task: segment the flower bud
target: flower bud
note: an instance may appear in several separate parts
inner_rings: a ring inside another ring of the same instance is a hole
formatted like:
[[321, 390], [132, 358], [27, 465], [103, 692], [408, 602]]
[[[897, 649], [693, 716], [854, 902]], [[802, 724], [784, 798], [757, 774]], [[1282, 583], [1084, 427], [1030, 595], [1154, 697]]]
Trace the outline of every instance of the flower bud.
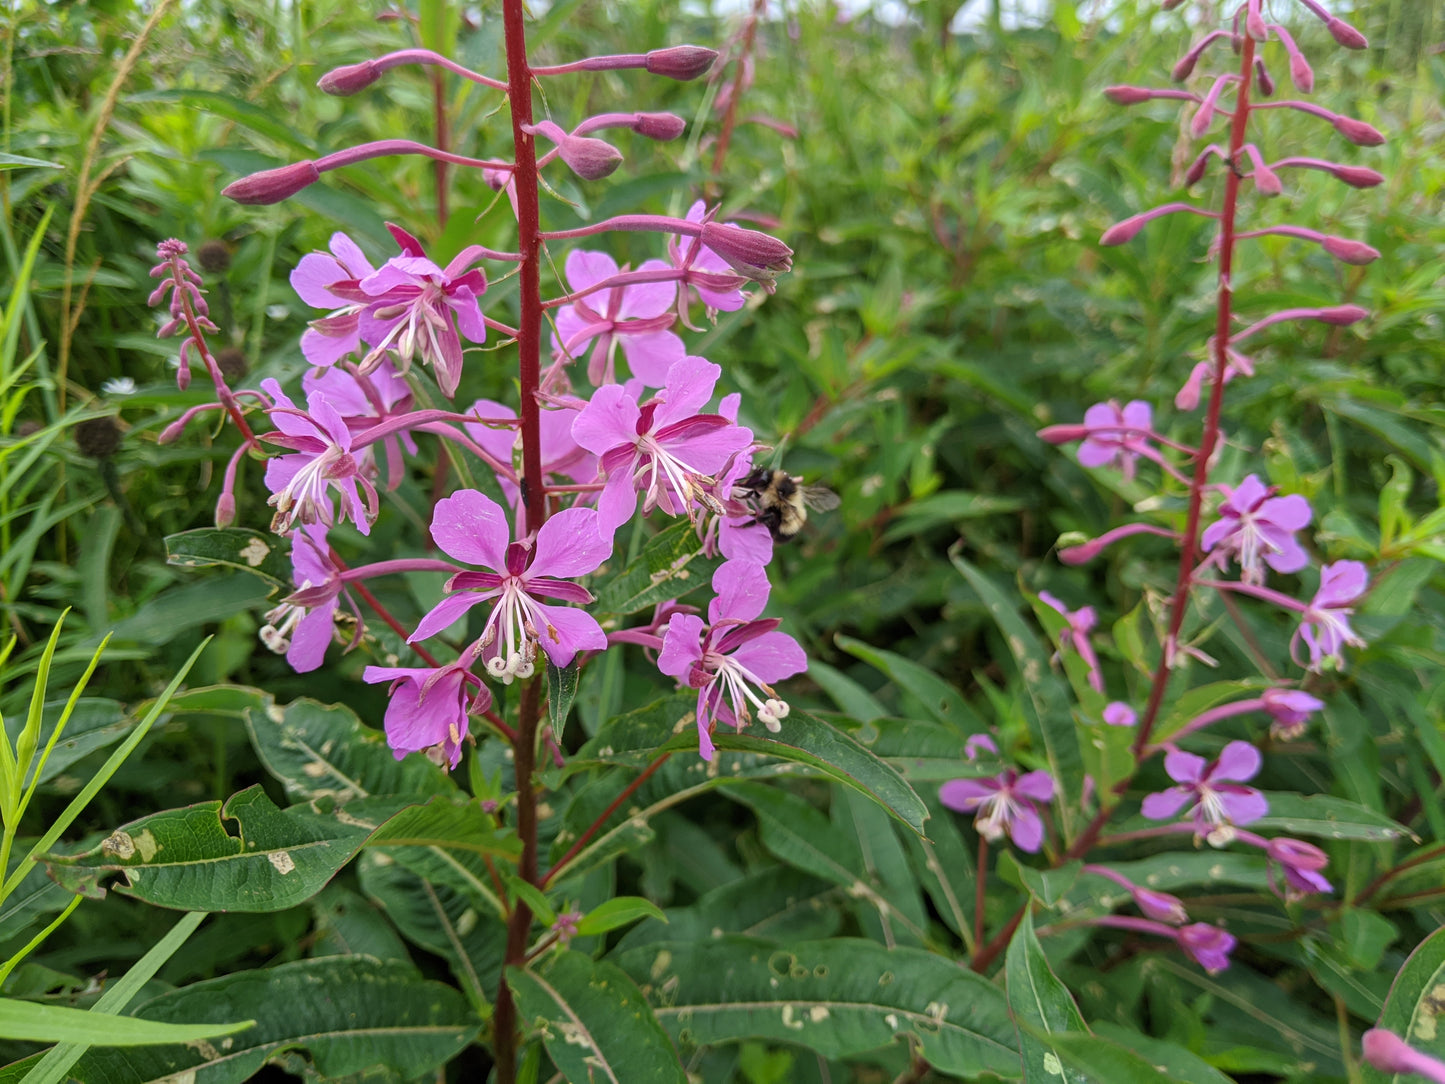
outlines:
[[1379, 258], [1381, 253], [1369, 245], [1350, 239], [1327, 235], [1321, 242], [1321, 246], [1334, 258], [1353, 265], [1365, 265]]
[[1300, 840], [1284, 837], [1277, 837], [1269, 840], [1266, 847], [1266, 853], [1271, 859], [1285, 865], [1304, 870], [1315, 871], [1323, 869], [1328, 863], [1328, 856], [1318, 847]]
[[1335, 165], [1330, 171], [1336, 178], [1356, 188], [1367, 188], [1377, 186], [1383, 183], [1384, 176], [1377, 171], [1364, 167], [1345, 165]]
[[270, 205], [290, 197], [319, 179], [319, 173], [314, 163], [308, 160], [270, 170], [257, 172], [233, 182], [222, 190], [222, 195], [242, 205]]
[[1312, 317], [1322, 322], [1336, 326], [1346, 326], [1367, 318], [1371, 313], [1359, 305], [1344, 305], [1320, 309]]
[[731, 225], [709, 221], [701, 225], [700, 239], [702, 244], [724, 260], [738, 273], [761, 283], [770, 284], [778, 273], [790, 270], [793, 251], [782, 242], [764, 233]]
[[681, 117], [670, 113], [636, 113], [632, 129], [647, 138], [660, 141], [666, 141], [678, 138], [685, 131], [686, 123]]
[[1138, 720], [1137, 714], [1129, 704], [1119, 701], [1115, 701], [1108, 704], [1104, 709], [1102, 715], [1103, 720], [1107, 725], [1122, 727], [1134, 727]]
[[1092, 431], [1092, 427], [1087, 425], [1075, 423], [1052, 425], [1040, 430], [1035, 434], [1041, 439], [1048, 443], [1055, 444], [1061, 444], [1086, 438]]
[[1147, 88], [1125, 85], [1113, 85], [1105, 89], [1104, 93], [1111, 101], [1121, 105], [1130, 105], [1139, 104], [1151, 100], [1153, 93]]
[[1305, 57], [1296, 51], [1290, 58], [1290, 66], [1291, 80], [1298, 89], [1304, 93], [1311, 93], [1314, 87], [1314, 78], [1312, 69]]
[[215, 510], [215, 523], [218, 528], [225, 528], [231, 526], [236, 520], [236, 502], [233, 494], [229, 492], [223, 492], [218, 499]]
[[1339, 44], [1346, 48], [1358, 50], [1368, 48], [1368, 42], [1364, 35], [1352, 26], [1337, 17], [1331, 17], [1325, 25], [1331, 34]]
[[1255, 64], [1256, 81], [1261, 95], [1265, 97], [1273, 96], [1276, 87], [1275, 83], [1262, 59], [1257, 58]]
[[1265, 164], [1259, 162], [1254, 170], [1253, 178], [1256, 189], [1262, 196], [1279, 196], [1282, 192], [1282, 184], [1277, 174]]
[[1188, 915], [1182, 901], [1172, 894], [1136, 887], [1132, 893], [1134, 901], [1148, 918], [1171, 925], [1179, 926], [1188, 921]]
[[559, 144], [559, 154], [563, 161], [583, 180], [593, 181], [603, 179], [615, 171], [624, 159], [621, 152], [615, 147], [603, 140], [589, 137], [580, 137], [568, 135]]
[[322, 76], [317, 85], [325, 93], [336, 96], [348, 96], [369, 86], [381, 76], [382, 72], [374, 60], [367, 60], [357, 64], [341, 66], [333, 69]]
[[1392, 1074], [1415, 1074], [1438, 1083], [1445, 1082], [1445, 1063], [1413, 1048], [1401, 1038], [1388, 1030], [1376, 1027], [1367, 1031], [1362, 1038], [1362, 1051], [1364, 1060], [1375, 1069]]
[[1336, 116], [1333, 121], [1334, 127], [1351, 142], [1360, 146], [1381, 146], [1385, 141], [1384, 135], [1371, 125], [1363, 121], [1343, 116]]
[[1129, 242], [1139, 233], [1149, 220], [1148, 214], [1140, 214], [1121, 221], [1112, 226], [1101, 235], [1100, 244], [1104, 246], [1116, 246]]
[[680, 45], [648, 52], [646, 56], [645, 69], [649, 72], [679, 81], [689, 81], [709, 72], [718, 55], [717, 50], [691, 45]]
[[1267, 41], [1269, 37], [1268, 30], [1261, 14], [1259, 0], [1252, 0], [1248, 3], [1245, 24], [1246, 33], [1257, 42]]

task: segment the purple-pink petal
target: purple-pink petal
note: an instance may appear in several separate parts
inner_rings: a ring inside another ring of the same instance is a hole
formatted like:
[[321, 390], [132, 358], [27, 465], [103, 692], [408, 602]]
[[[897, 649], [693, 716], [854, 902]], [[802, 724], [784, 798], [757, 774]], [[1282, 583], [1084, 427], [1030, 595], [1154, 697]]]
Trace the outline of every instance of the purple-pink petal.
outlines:
[[1009, 827], [1009, 834], [1014, 844], [1022, 850], [1031, 853], [1036, 853], [1041, 847], [1043, 836], [1043, 828], [1040, 816], [1034, 809], [1028, 806], [1021, 806], [1015, 811]]
[[657, 660], [657, 666], [662, 673], [685, 682], [694, 665], [702, 661], [701, 640], [704, 623], [701, 618], [693, 614], [673, 613], [663, 634], [663, 645]]
[[495, 501], [476, 490], [460, 490], [436, 503], [431, 530], [432, 538], [441, 549], [456, 560], [500, 572], [506, 569], [505, 556], [510, 537], [510, 529], [505, 512]]
[[1268, 802], [1262, 793], [1252, 788], [1229, 784], [1225, 784], [1214, 788], [1219, 797], [1220, 802], [1230, 823], [1236, 825], [1248, 824], [1268, 815]]
[[421, 620], [414, 631], [408, 638], [408, 643], [420, 642], [438, 634], [450, 627], [474, 606], [486, 601], [487, 594], [471, 591], [461, 591], [444, 596]]
[[939, 797], [944, 806], [962, 812], [973, 812], [982, 801], [995, 795], [1000, 787], [993, 779], [956, 779], [945, 782], [940, 786]]
[[1320, 586], [1311, 604], [1312, 608], [1328, 609], [1348, 606], [1363, 594], [1368, 583], [1368, 570], [1362, 562], [1349, 560], [1335, 562], [1322, 568]]
[[1012, 786], [1013, 792], [1034, 801], [1046, 803], [1052, 801], [1055, 789], [1055, 782], [1050, 774], [1043, 770], [1036, 770], [1027, 773], [1016, 780]]
[[686, 356], [686, 348], [682, 339], [670, 330], [659, 330], [635, 334], [624, 334], [625, 328], [618, 330], [621, 346], [632, 374], [642, 380], [646, 387], [661, 388], [666, 382], [670, 369]]
[[751, 674], [763, 683], [771, 684], [804, 671], [807, 667], [806, 653], [791, 635], [773, 630], [757, 637], [738, 647], [729, 657], [748, 669]]
[[760, 615], [768, 600], [770, 588], [764, 565], [740, 561], [725, 561], [714, 574], [711, 584], [717, 596], [709, 603], [708, 620], [714, 624], [724, 620], [751, 621]]
[[332, 638], [334, 626], [334, 615], [338, 605], [338, 597], [333, 597], [308, 611], [297, 623], [291, 632], [290, 644], [286, 652], [287, 661], [297, 673], [307, 673], [315, 670], [321, 666]]
[[1207, 763], [1204, 758], [1178, 749], [1174, 749], [1165, 754], [1165, 770], [1176, 783], [1193, 784], [1198, 783], [1203, 779]]
[[598, 455], [620, 445], [634, 445], [638, 437], [637, 428], [640, 412], [637, 402], [619, 385], [605, 385], [594, 392], [590, 401], [577, 415], [572, 424], [572, 438], [582, 447]]
[[594, 509], [573, 507], [559, 511], [546, 521], [538, 532], [533, 557], [526, 576], [545, 576], [567, 579], [594, 572], [612, 553], [611, 538], [602, 536], [597, 525], [598, 514]]
[[[565, 263], [565, 273], [568, 284], [574, 292], [582, 291], [605, 279], [618, 275], [618, 266], [613, 258], [607, 253], [579, 249], [575, 249], [568, 253]], [[588, 301], [595, 301], [597, 295], [589, 295]]]
[[571, 607], [543, 605], [538, 603], [535, 611], [542, 624], [537, 628], [538, 642], [555, 666], [564, 667], [570, 664], [579, 650], [604, 650], [607, 646], [607, 637], [594, 617], [583, 610]]
[[654, 416], [654, 431], [697, 414], [712, 396], [715, 385], [721, 374], [721, 367], [701, 357], [687, 355], [673, 365], [667, 374], [665, 389], [657, 395], [661, 402]]
[[[1231, 741], [1224, 747], [1213, 769], [1209, 772], [1208, 777], [1212, 783], [1223, 780], [1244, 781], [1251, 779], [1260, 770], [1262, 759], [1258, 749], [1250, 743], [1243, 741]], [[1166, 762], [1166, 768], [1177, 781], [1184, 781], [1170, 769]]]
[[1281, 530], [1293, 532], [1308, 526], [1312, 519], [1312, 511], [1306, 498], [1296, 493], [1266, 500], [1260, 510], [1260, 515]]
[[1173, 817], [1187, 804], [1193, 799], [1194, 795], [1192, 788], [1177, 786], [1147, 796], [1142, 800], [1141, 813], [1147, 818], [1153, 820], [1165, 820]]

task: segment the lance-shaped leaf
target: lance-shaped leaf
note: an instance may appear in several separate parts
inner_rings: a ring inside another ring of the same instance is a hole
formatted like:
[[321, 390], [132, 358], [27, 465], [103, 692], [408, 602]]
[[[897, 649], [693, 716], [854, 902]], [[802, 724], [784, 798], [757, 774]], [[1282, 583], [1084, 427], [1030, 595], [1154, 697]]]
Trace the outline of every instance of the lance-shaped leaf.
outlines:
[[[1445, 1014], [1445, 929], [1439, 929], [1425, 939], [1407, 959], [1391, 987], [1377, 1025], [1392, 1032], [1423, 1053], [1445, 1061], [1445, 1027], [1441, 1027], [1441, 1019]], [[1411, 1075], [1387, 1073], [1365, 1065], [1363, 1071], [1366, 1084], [1410, 1084], [1420, 1078]]]
[[887, 1045], [900, 1036], [912, 1036], [922, 1057], [938, 1071], [970, 1078], [988, 1072], [1016, 1078], [1020, 1071], [1019, 1054], [1003, 993], [986, 979], [932, 952], [851, 939], [779, 944], [754, 938], [726, 936], [703, 942], [651, 944], [616, 955], [616, 962], [641, 984], [663, 1026], [685, 1046], [714, 1044], [753, 1038], [806, 1046], [826, 1058], [845, 1058]]
[[1266, 792], [1269, 808], [1268, 815], [1250, 824], [1251, 830], [1259, 833], [1301, 835], [1325, 839], [1379, 841], [1412, 836], [1409, 829], [1386, 816], [1358, 803], [1329, 795], [1302, 795], [1291, 792]]
[[276, 536], [244, 528], [200, 528], [166, 536], [167, 563], [187, 567], [227, 567], [256, 575], [273, 588], [291, 589], [291, 566], [285, 549], [278, 546]]
[[1068, 989], [1052, 971], [1035, 934], [1031, 915], [1027, 909], [1007, 949], [1005, 972], [1009, 1007], [1017, 1026], [1024, 1066], [1024, 1079], [1029, 1084], [1056, 1081], [1060, 1084], [1088, 1084], [1088, 1076], [1064, 1063], [1051, 1041], [1054, 1034], [1088, 1034], [1088, 1029]]
[[546, 666], [546, 680], [548, 712], [554, 740], [558, 743], [562, 741], [567, 719], [578, 688], [580, 668], [576, 661], [566, 667], [558, 667], [548, 659]]
[[258, 1072], [268, 1059], [292, 1047], [306, 1049], [316, 1072], [323, 1080], [368, 1072], [416, 1079], [441, 1067], [475, 1038], [480, 1022], [459, 992], [444, 984], [419, 978], [411, 964], [353, 956], [332, 956], [280, 965], [269, 969], [240, 972], [171, 991], [144, 1004], [135, 1015], [148, 1020], [227, 1020], [241, 1014], [254, 1018], [255, 1026], [225, 1042], [201, 1042], [120, 1050], [90, 1050], [71, 1072], [85, 1084], [159, 1084], [164, 1080], [196, 1080], [211, 1084], [239, 1084]]
[[[356, 852], [376, 825], [354, 816], [311, 814], [277, 808], [258, 784], [234, 795], [224, 803], [213, 801], [150, 815], [115, 830], [98, 846], [80, 855], [44, 855], [52, 876], [71, 891], [97, 897], [105, 895], [100, 878], [118, 873], [122, 880], [115, 890], [160, 906], [203, 911], [271, 911], [293, 906], [313, 896]], [[235, 821], [236, 835], [227, 830], [227, 821]]]
[[524, 1025], [538, 1030], [553, 1062], [571, 1084], [629, 1084], [643, 1081], [653, 1084], [686, 1084], [687, 1079], [668, 1036], [659, 1024], [640, 990], [625, 973], [610, 963], [594, 961], [579, 952], [565, 951], [543, 970], [508, 967], [506, 975]]

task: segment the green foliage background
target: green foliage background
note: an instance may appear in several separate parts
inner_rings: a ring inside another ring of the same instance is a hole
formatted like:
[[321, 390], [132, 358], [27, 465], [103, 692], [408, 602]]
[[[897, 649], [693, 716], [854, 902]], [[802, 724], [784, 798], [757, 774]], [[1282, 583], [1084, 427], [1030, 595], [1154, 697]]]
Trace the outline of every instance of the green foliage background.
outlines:
[[[947, 34], [948, 5], [914, 4], [903, 26], [802, 6], [760, 26], [756, 77], [739, 110], [789, 127], [741, 123], [718, 173], [710, 91], [623, 72], [557, 80], [545, 92], [559, 118], [607, 108], [675, 110], [695, 122], [678, 146], [623, 141], [627, 164], [609, 181], [584, 187], [561, 175], [543, 213], [551, 229], [632, 209], [680, 213], [704, 190], [737, 212], [771, 216], [797, 256], [775, 295], [689, 340], [744, 397], [742, 423], [783, 448], [788, 468], [837, 488], [844, 505], [782, 554], [773, 605], [814, 660], [793, 705], [825, 713], [887, 755], [894, 718], [940, 728], [937, 757], [986, 721], [1027, 749], [1024, 687], [988, 593], [1048, 590], [1118, 621], [1105, 663], [1122, 700], [1147, 690], [1149, 638], [1174, 580], [1167, 547], [1140, 542], [1080, 570], [1050, 556], [1061, 534], [1097, 535], [1151, 493], [1146, 484], [1088, 471], [1034, 434], [1104, 398], [1151, 400], [1163, 430], [1191, 440], [1198, 420], [1167, 405], [1212, 331], [1214, 279], [1201, 223], [1176, 215], [1121, 249], [1096, 245], [1109, 223], [1170, 198], [1189, 159], [1178, 113], [1168, 102], [1121, 109], [1100, 94], [1109, 83], [1161, 84], [1186, 40], [1180, 19], [1135, 2], [1055, 6], [1042, 25]], [[20, 638], [0, 700], [6, 719], [22, 718], [28, 679], [61, 609], [72, 605], [51, 685], [77, 678], [104, 632], [115, 632], [63, 759], [43, 786], [35, 833], [133, 724], [207, 632], [217, 633], [189, 683], [253, 686], [283, 705], [305, 695], [379, 725], [383, 694], [360, 683], [360, 651], [300, 678], [256, 641], [267, 587], [252, 576], [167, 565], [162, 537], [209, 524], [231, 435], [160, 446], [155, 436], [203, 391], [178, 392], [145, 295], [157, 240], [223, 241], [230, 269], [207, 276], [213, 316], [248, 368], [245, 385], [302, 373], [297, 340], [311, 312], [288, 287], [289, 269], [341, 228], [378, 256], [390, 251], [382, 222], [402, 223], [444, 259], [468, 242], [507, 248], [508, 218], [478, 176], [452, 173], [448, 225], [439, 226], [432, 166], [411, 158], [347, 168], [277, 208], [238, 208], [218, 193], [236, 175], [370, 139], [423, 134], [432, 105], [428, 80], [408, 69], [348, 101], [315, 91], [321, 72], [407, 43], [406, 27], [345, 2], [174, 4], [147, 28], [154, 5], [112, 1], [13, 8], [5, 17], [3, 236], [11, 341], [0, 389], [0, 621]], [[1318, 555], [1370, 561], [1380, 584], [1357, 623], [1371, 645], [1317, 691], [1331, 706], [1308, 740], [1270, 757], [1265, 789], [1332, 795], [1403, 823], [1424, 843], [1445, 839], [1441, 502], [1445, 299], [1445, 14], [1437, 3], [1356, 4], [1371, 50], [1344, 55], [1316, 28], [1302, 35], [1324, 103], [1385, 130], [1388, 144], [1368, 152], [1276, 111], [1259, 125], [1272, 146], [1370, 165], [1389, 179], [1365, 193], [1299, 170], [1271, 215], [1371, 243], [1383, 259], [1356, 269], [1285, 238], [1256, 244], [1235, 280], [1244, 313], [1354, 301], [1374, 313], [1368, 325], [1272, 336], [1256, 378], [1230, 386], [1221, 478], [1255, 471], [1314, 502]], [[666, 907], [671, 926], [646, 921], [626, 934], [612, 963], [646, 983], [651, 942], [726, 932], [740, 960], [751, 937], [811, 943], [838, 934], [947, 953], [971, 936], [947, 901], [974, 891], [965, 831], [935, 803], [940, 767], [910, 776], [933, 816], [925, 845], [856, 794], [815, 780], [772, 791], [754, 784], [670, 802], [694, 782], [674, 763], [637, 797], [658, 804], [644, 832], [616, 839], [578, 889], [589, 906], [622, 891]], [[1170, 1041], [1239, 1079], [1358, 1080], [1351, 1037], [1379, 1017], [1392, 976], [1443, 917], [1438, 858], [1374, 885], [1414, 851], [1408, 841], [1329, 844], [1340, 901], [1312, 913], [1266, 913], [1262, 867], [1241, 867], [1198, 911], [1246, 932], [1240, 965], [1215, 979], [1134, 945], [1106, 950], [1065, 932], [1039, 941], [1100, 1036], [1123, 1024]], [[496, 945], [448, 942], [464, 902], [444, 885], [431, 915], [398, 920], [425, 870], [392, 868], [369, 850], [312, 902], [280, 912], [218, 915], [162, 967], [148, 992], [267, 966], [301, 990], [334, 941], [460, 984], [473, 1004], [498, 981]], [[303, 799], [246, 722], [258, 700], [222, 704], [185, 693], [93, 804], [73, 849], [87, 851], [117, 825], [161, 809], [257, 791], [273, 805]], [[4, 989], [85, 1006], [97, 972], [126, 970], [171, 924], [168, 914], [114, 892], [84, 904]], [[538, 17], [531, 40], [540, 60], [724, 40], [737, 24], [668, 0], [556, 4]], [[839, 1043], [806, 1053], [784, 1031], [719, 1026], [690, 1065], [705, 1081], [884, 1080], [906, 1068], [906, 1052]], [[1227, 676], [1287, 665], [1288, 622], [1251, 609], [1240, 626], [1213, 611], [1194, 629]], [[574, 749], [609, 721], [668, 693], [663, 678], [610, 657], [583, 676]], [[494, 96], [448, 81], [453, 146], [479, 158], [509, 150]], [[828, 879], [781, 831], [812, 816], [843, 866], [889, 907]], [[498, 72], [500, 20], [488, 9], [457, 32], [459, 60]], [[472, 355], [459, 400], [513, 395], [506, 353]], [[428, 486], [416, 477], [395, 495], [406, 519], [371, 536], [381, 555], [427, 518]], [[77, 423], [104, 414], [123, 423], [120, 452], [97, 464], [71, 439]], [[245, 464], [238, 523], [262, 529], [269, 517], [257, 464]], [[437, 585], [419, 576], [383, 593], [393, 612], [416, 617]], [[584, 825], [612, 796], [582, 790], [564, 818]], [[31, 917], [58, 912], [67, 896], [36, 881]], [[35, 928], [0, 917], [1, 950], [19, 947]], [[1038, 969], [1021, 938], [1007, 969]], [[991, 929], [1016, 905], [990, 898]], [[32, 275], [18, 274], [31, 241], [39, 243]], [[633, 262], [658, 254], [638, 238]]]

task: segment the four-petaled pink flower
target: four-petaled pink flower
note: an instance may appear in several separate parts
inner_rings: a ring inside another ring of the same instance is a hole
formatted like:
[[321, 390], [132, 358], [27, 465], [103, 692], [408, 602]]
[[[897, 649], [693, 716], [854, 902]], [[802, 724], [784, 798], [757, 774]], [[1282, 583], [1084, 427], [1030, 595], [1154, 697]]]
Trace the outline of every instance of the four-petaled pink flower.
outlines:
[[1246, 741], [1233, 741], [1227, 744], [1216, 761], [1208, 762], [1202, 757], [1176, 749], [1169, 750], [1165, 758], [1165, 770], [1178, 785], [1148, 796], [1143, 801], [1142, 814], [1151, 820], [1172, 819], [1185, 805], [1190, 805], [1197, 838], [1207, 838], [1212, 845], [1223, 845], [1233, 838], [1233, 826], [1248, 824], [1266, 815], [1269, 803], [1259, 791], [1240, 784], [1256, 775], [1262, 765], [1258, 749]]
[[1032, 854], [1041, 848], [1044, 828], [1035, 803], [1049, 803], [1053, 797], [1055, 784], [1049, 772], [1037, 770], [1021, 775], [1012, 767], [995, 777], [988, 779], [957, 779], [946, 782], [940, 787], [940, 799], [945, 806], [963, 812], [975, 812], [975, 828], [983, 838], [991, 842], [997, 841], [1007, 832], [1015, 845]]
[[1353, 612], [1352, 604], [1363, 595], [1368, 583], [1368, 571], [1362, 562], [1345, 560], [1322, 567], [1320, 585], [1314, 597], [1304, 610], [1301, 624], [1291, 641], [1291, 654], [1298, 662], [1297, 643], [1301, 637], [1310, 650], [1308, 669], [1318, 672], [1323, 670], [1328, 663], [1337, 668], [1343, 668], [1342, 648], [1346, 645], [1362, 648], [1366, 643], [1351, 628], [1348, 618]]
[[334, 618], [342, 588], [339, 571], [330, 559], [324, 525], [310, 524], [292, 532], [292, 577], [296, 590], [265, 614], [267, 623], [260, 631], [260, 639], [273, 652], [285, 655], [288, 662], [298, 674], [309, 672], [320, 667], [333, 636]]
[[754, 708], [767, 729], [776, 733], [790, 706], [778, 697], [771, 684], [807, 669], [807, 656], [792, 637], [777, 630], [779, 620], [759, 618], [770, 593], [763, 565], [730, 560], [719, 567], [712, 580], [716, 595], [709, 605], [707, 627], [697, 615], [675, 612], [669, 619], [656, 665], [662, 672], [697, 690], [696, 718], [701, 759], [711, 761], [715, 750], [711, 737], [714, 719], [741, 729], [751, 721]]
[[[737, 274], [728, 262], [701, 243], [701, 238], [673, 235], [667, 243], [668, 260], [674, 268], [685, 272], [678, 291], [678, 313], [683, 324], [691, 329], [687, 319], [689, 297], [694, 291], [702, 301], [709, 319], [714, 319], [718, 311], [735, 312], [745, 304], [746, 298], [741, 289], [751, 280]], [[692, 205], [686, 217], [688, 222], [701, 223], [707, 219], [704, 202], [699, 200]]]
[[1281, 866], [1285, 880], [1284, 894], [1287, 901], [1294, 901], [1311, 894], [1327, 893], [1333, 890], [1330, 882], [1319, 872], [1328, 865], [1328, 856], [1319, 848], [1303, 841], [1282, 837], [1269, 840], [1266, 849], [1267, 855]]
[[1175, 938], [1180, 947], [1211, 975], [1227, 969], [1229, 965], [1229, 955], [1237, 945], [1237, 939], [1222, 928], [1201, 921], [1184, 927], [1175, 932]]
[[1098, 658], [1089, 639], [1089, 634], [1098, 622], [1093, 606], [1085, 606], [1073, 612], [1060, 600], [1049, 592], [1041, 590], [1037, 598], [1066, 618], [1069, 626], [1060, 633], [1060, 651], [1072, 647], [1086, 664], [1090, 686], [1098, 692], [1104, 693], [1104, 681]]
[[1301, 495], [1274, 496], [1275, 488], [1266, 486], [1252, 473], [1235, 488], [1219, 486], [1227, 497], [1219, 509], [1220, 518], [1203, 532], [1202, 545], [1205, 552], [1216, 551], [1216, 559], [1225, 565], [1232, 556], [1239, 561], [1242, 582], [1256, 584], [1264, 582], [1264, 563], [1279, 573], [1296, 573], [1308, 564], [1308, 556], [1293, 535], [1311, 522], [1312, 512], [1306, 499]]
[[455, 662], [438, 668], [401, 668], [368, 666], [362, 675], [367, 683], [391, 682], [390, 699], [384, 719], [387, 740], [398, 761], [410, 752], [424, 751], [435, 763], [455, 768], [462, 758], [461, 746], [469, 731], [468, 714], [487, 711], [493, 701], [489, 690], [469, 669], [481, 651], [480, 643], [474, 643]]
[[670, 515], [694, 515], [693, 502], [708, 495], [705, 491], [732, 456], [751, 445], [752, 431], [738, 426], [723, 415], [698, 413], [711, 396], [722, 368], [699, 357], [687, 357], [669, 370], [665, 388], [658, 396], [640, 406], [633, 394], [621, 385], [606, 385], [598, 389], [573, 422], [572, 433], [578, 444], [598, 455], [608, 479], [597, 504], [599, 529], [609, 537], [636, 512], [636, 490], [644, 491], [644, 514], [657, 506]]
[[558, 512], [546, 521], [534, 537], [511, 543], [507, 515], [500, 505], [476, 490], [460, 490], [436, 504], [430, 533], [436, 545], [453, 558], [489, 571], [458, 571], [444, 586], [448, 593], [421, 621], [407, 642], [416, 643], [446, 630], [479, 602], [497, 600], [478, 643], [484, 651], [488, 673], [505, 683], [532, 675], [538, 643], [555, 666], [566, 667], [580, 650], [600, 650], [606, 647], [606, 636], [594, 618], [581, 609], [541, 603], [539, 597], [584, 604], [594, 601], [589, 591], [569, 579], [595, 571], [611, 553], [610, 540], [597, 532], [595, 510], [575, 507]]
[[330, 366], [360, 348], [360, 314], [367, 302], [356, 298], [354, 288], [344, 294], [333, 293], [332, 286], [339, 283], [351, 286], [358, 280], [374, 273], [374, 268], [358, 245], [344, 233], [336, 232], [330, 239], [330, 253], [310, 253], [303, 257], [290, 275], [290, 283], [303, 301], [315, 308], [333, 310], [326, 316], [313, 322], [302, 336], [300, 345], [304, 357], [312, 366]]
[[1126, 479], [1133, 479], [1137, 456], [1149, 453], [1148, 434], [1152, 427], [1152, 409], [1146, 401], [1134, 400], [1121, 407], [1115, 399], [1088, 407], [1082, 423], [1091, 430], [1078, 449], [1077, 458], [1081, 465], [1088, 467], [1114, 466], [1118, 468]]
[[[620, 343], [632, 374], [649, 387], [662, 387], [670, 367], [686, 355], [684, 342], [669, 329], [675, 319], [672, 309], [678, 290], [676, 281], [659, 281], [604, 288], [557, 309], [553, 349], [558, 355], [575, 358], [580, 347], [595, 338], [588, 360], [588, 379], [595, 385], [612, 384], [615, 379], [615, 352]], [[620, 273], [617, 263], [605, 253], [575, 249], [568, 254], [565, 269], [568, 285], [577, 293]], [[638, 271], [668, 271], [668, 264], [656, 259], [643, 262]]]
[[[261, 435], [262, 439], [289, 449], [294, 453], [273, 458], [267, 462], [265, 481], [273, 496], [267, 502], [276, 508], [271, 530], [281, 533], [296, 523], [331, 526], [337, 521], [327, 489], [335, 488], [341, 498], [340, 519], [350, 518], [362, 535], [369, 534], [370, 522], [377, 515], [378, 500], [375, 488], [360, 470], [352, 451], [352, 435], [344, 419], [320, 393], [309, 396], [307, 412], [296, 408], [274, 379], [263, 380], [262, 387], [276, 404], [268, 412], [278, 431]], [[367, 499], [364, 503], [357, 486], [366, 491]]]
[[1277, 688], [1264, 690], [1261, 696], [1262, 705], [1272, 718], [1271, 734], [1281, 740], [1293, 740], [1303, 733], [1312, 713], [1321, 709], [1325, 705], [1319, 699], [1301, 690]]
[[464, 357], [458, 331], [473, 343], [485, 342], [486, 327], [478, 300], [487, 288], [484, 272], [471, 268], [483, 252], [479, 246], [467, 246], [443, 269], [429, 259], [417, 239], [398, 226], [387, 224], [404, 253], [353, 284], [332, 283], [330, 291], [366, 305], [360, 316], [360, 337], [371, 347], [361, 365], [363, 373], [379, 365], [388, 350], [395, 351], [404, 373], [417, 355], [433, 366], [440, 389], [448, 399], [456, 394]]

